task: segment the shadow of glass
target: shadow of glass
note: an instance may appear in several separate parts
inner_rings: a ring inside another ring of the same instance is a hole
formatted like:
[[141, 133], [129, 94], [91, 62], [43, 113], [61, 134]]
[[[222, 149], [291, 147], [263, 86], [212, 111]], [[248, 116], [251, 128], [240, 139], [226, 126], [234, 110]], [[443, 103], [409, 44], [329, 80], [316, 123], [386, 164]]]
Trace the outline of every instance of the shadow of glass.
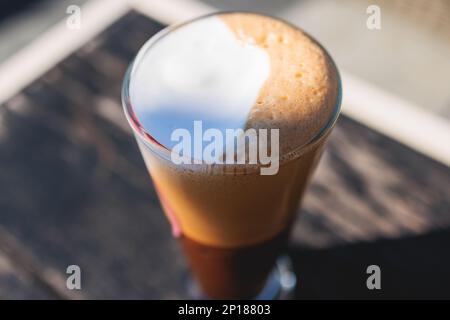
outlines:
[[[309, 249], [299, 246], [290, 248], [290, 254], [293, 260], [294, 268], [299, 278], [299, 284], [294, 298], [301, 299], [344, 299], [348, 298], [365, 299], [450, 299], [450, 255], [448, 249], [450, 245], [450, 228], [442, 230], [434, 231], [423, 235], [394, 239], [385, 239], [372, 242], [363, 242], [316, 250]], [[366, 282], [370, 275], [366, 271], [369, 265], [378, 265], [381, 270], [381, 290], [368, 290]]]

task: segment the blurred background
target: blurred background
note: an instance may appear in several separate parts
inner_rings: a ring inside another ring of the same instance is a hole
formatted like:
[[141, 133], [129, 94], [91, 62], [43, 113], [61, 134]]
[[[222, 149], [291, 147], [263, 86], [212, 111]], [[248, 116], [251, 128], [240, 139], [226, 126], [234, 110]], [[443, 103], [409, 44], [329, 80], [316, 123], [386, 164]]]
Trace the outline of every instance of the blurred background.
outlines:
[[[277, 1], [265, 0], [203, 0], [203, 2], [219, 10], [251, 10], [278, 16], [295, 23], [310, 33], [328, 49], [336, 60], [344, 69], [412, 102], [419, 106], [426, 108], [446, 118], [450, 118], [450, 92], [448, 85], [450, 66], [450, 1], [446, 0], [344, 0], [340, 1], [328, 0], [281, 0]], [[80, 5], [88, 0], [59, 1], [55, 0], [19, 0], [2, 4], [0, 36], [0, 61], [4, 60], [37, 36], [65, 17], [67, 5]], [[366, 28], [366, 10], [369, 5], [378, 5], [382, 10], [382, 28], [379, 32]]]
[[[450, 298], [450, 169], [450, 0], [201, 0], [130, 1], [98, 0], [16, 0], [0, 4], [0, 299], [47, 298], [183, 298], [183, 283], [187, 268], [162, 213], [153, 188], [121, 110], [120, 86], [125, 68], [143, 43], [163, 26], [203, 13], [218, 10], [250, 10], [281, 17], [299, 26], [315, 37], [332, 55], [342, 73], [344, 89], [343, 113], [302, 206], [302, 217], [295, 226], [290, 253], [301, 279], [296, 298]], [[365, 287], [366, 267], [371, 264], [381, 265], [383, 290], [374, 293]], [[67, 265], [79, 265], [82, 271], [83, 290], [66, 290]], [[81, 6], [82, 31], [67, 30], [66, 23], [69, 5]], [[373, 4], [381, 9], [381, 29], [372, 30], [367, 27], [368, 9]]]

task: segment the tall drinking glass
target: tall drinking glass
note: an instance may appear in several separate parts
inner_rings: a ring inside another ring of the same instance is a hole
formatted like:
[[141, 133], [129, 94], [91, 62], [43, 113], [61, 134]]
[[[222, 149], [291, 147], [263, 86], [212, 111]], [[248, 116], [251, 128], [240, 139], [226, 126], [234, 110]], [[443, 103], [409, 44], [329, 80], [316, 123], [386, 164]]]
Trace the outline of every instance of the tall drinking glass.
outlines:
[[[295, 286], [295, 276], [290, 269], [288, 257], [279, 258], [287, 243], [300, 200], [323, 151], [325, 143], [339, 114], [341, 97], [341, 87], [337, 69], [326, 51], [310, 37], [292, 25], [275, 18], [249, 13], [218, 13], [202, 17], [178, 26], [167, 28], [153, 37], [142, 47], [126, 73], [123, 84], [122, 99], [125, 114], [131, 126], [175, 238], [180, 242], [202, 296], [216, 299], [273, 298], [289, 291]], [[262, 174], [261, 163], [202, 162], [175, 163], [173, 156], [174, 146], [166, 142], [173, 131], [181, 126], [189, 127], [188, 133], [197, 134], [196, 122], [203, 120], [203, 129], [215, 127], [222, 134], [229, 123], [234, 130], [238, 121], [219, 121], [223, 111], [216, 111], [214, 121], [208, 112], [227, 101], [243, 101], [247, 93], [236, 89], [235, 82], [243, 81], [242, 90], [252, 90], [245, 73], [262, 74], [262, 63], [252, 70], [251, 64], [259, 59], [270, 63], [269, 71], [259, 87], [250, 111], [246, 109], [242, 128], [260, 128], [279, 129], [278, 169], [275, 174]], [[256, 55], [233, 71], [235, 62], [225, 69], [222, 65], [229, 58], [238, 60], [247, 55]], [[228, 85], [230, 70], [241, 74]], [[209, 110], [198, 108], [206, 99]], [[186, 68], [193, 73], [185, 80]], [[229, 37], [240, 38], [236, 45]], [[262, 110], [272, 110], [267, 117]], [[199, 73], [203, 77], [196, 86]], [[176, 101], [176, 107], [166, 101]]]

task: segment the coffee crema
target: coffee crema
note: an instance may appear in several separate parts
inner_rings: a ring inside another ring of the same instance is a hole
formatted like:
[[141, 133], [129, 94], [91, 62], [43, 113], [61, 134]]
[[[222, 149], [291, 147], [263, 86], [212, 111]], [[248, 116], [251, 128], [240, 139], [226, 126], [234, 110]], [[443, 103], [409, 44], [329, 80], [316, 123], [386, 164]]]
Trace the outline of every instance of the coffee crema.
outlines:
[[309, 36], [297, 28], [283, 21], [266, 16], [252, 14], [232, 13], [219, 16], [234, 33], [237, 39], [244, 43], [249, 43], [262, 48], [268, 53], [270, 61], [270, 73], [259, 92], [258, 96], [251, 109], [246, 122], [246, 128], [275, 128], [280, 130], [280, 156], [286, 156], [291, 152], [307, 143], [325, 127], [334, 113], [339, 89], [337, 71], [331, 59], [322, 47]]

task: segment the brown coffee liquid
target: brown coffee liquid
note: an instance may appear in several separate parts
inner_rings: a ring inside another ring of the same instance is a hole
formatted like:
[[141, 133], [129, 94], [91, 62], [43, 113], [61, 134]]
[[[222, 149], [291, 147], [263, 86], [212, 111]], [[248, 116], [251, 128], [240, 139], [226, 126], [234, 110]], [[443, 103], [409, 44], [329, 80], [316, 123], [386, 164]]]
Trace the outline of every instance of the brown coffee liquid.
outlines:
[[272, 239], [253, 245], [234, 248], [220, 248], [204, 245], [185, 236], [180, 237], [180, 241], [188, 259], [191, 267], [201, 287], [208, 297], [214, 299], [250, 299], [256, 297], [265, 285], [267, 276], [273, 267], [277, 257], [284, 248], [288, 237], [288, 230], [286, 229]]
[[148, 152], [144, 155], [164, 208], [169, 219], [181, 233], [175, 232], [181, 243], [193, 272], [207, 296], [216, 299], [245, 299], [255, 297], [263, 286], [276, 258], [286, 246], [290, 228], [295, 217], [300, 199], [322, 152], [325, 136], [322, 140], [308, 148], [306, 152], [297, 158], [284, 163], [280, 166], [278, 174], [270, 176], [261, 176], [258, 171], [251, 173], [234, 175], [230, 174], [220, 175], [199, 171], [179, 171], [177, 167]]

